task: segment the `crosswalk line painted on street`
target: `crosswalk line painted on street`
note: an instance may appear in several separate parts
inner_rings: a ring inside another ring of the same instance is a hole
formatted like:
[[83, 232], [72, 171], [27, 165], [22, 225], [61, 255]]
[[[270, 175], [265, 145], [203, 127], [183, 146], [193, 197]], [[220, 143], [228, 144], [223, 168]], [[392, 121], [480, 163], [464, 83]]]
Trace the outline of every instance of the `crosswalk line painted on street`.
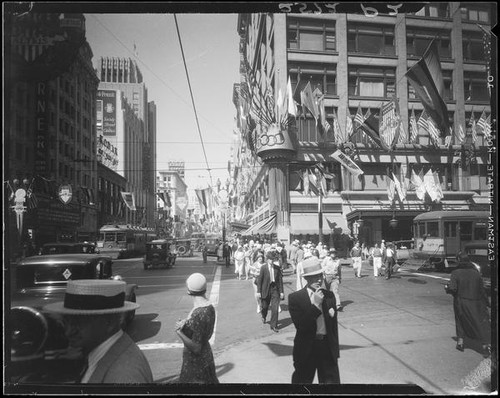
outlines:
[[[221, 267], [217, 267], [210, 293], [209, 300], [213, 305], [217, 309], [219, 299], [220, 287], [221, 276], [222, 272]], [[174, 349], [183, 348], [185, 344], [181, 343], [151, 343], [149, 344], [138, 344], [138, 347], [142, 350], [151, 350]], [[217, 324], [217, 310], [213, 333], [211, 338], [209, 341], [210, 345], [213, 346], [215, 341], [216, 328]]]

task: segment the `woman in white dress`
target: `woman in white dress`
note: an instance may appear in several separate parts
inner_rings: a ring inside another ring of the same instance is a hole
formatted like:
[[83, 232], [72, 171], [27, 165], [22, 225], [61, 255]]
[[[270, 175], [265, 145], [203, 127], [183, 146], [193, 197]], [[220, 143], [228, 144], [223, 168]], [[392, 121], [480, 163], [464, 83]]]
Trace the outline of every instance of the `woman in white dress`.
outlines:
[[235, 268], [235, 273], [237, 274], [237, 278], [240, 279], [242, 278], [245, 260], [245, 253], [243, 247], [240, 245], [237, 250], [234, 256]]

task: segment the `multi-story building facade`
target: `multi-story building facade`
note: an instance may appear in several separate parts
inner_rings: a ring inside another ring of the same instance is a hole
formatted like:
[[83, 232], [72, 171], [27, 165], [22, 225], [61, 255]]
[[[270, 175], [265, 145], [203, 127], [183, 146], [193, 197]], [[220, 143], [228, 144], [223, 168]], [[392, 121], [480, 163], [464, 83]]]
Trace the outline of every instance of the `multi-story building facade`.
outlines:
[[98, 109], [98, 115], [102, 115], [102, 119], [98, 118], [98, 134], [110, 142], [117, 150], [117, 164], [116, 171], [127, 179], [127, 190], [134, 193], [137, 210], [132, 214], [127, 209], [127, 222], [135, 225], [150, 226], [154, 225], [156, 207], [155, 202], [156, 142], [156, 105], [152, 102], [148, 102], [147, 89], [140, 71], [135, 61], [129, 58], [107, 57], [100, 57], [97, 62], [97, 73], [100, 79], [98, 98], [100, 102]]
[[[489, 202], [487, 181], [488, 143], [479, 128], [473, 136], [470, 126], [484, 112], [486, 117], [492, 113], [487, 85], [486, 55], [481, 24], [488, 30], [493, 23], [489, 4], [448, 2], [427, 4], [416, 13], [378, 14], [376, 18], [358, 14], [327, 13], [281, 14], [240, 14], [238, 24], [242, 65], [242, 85], [248, 82], [248, 71], [253, 77], [253, 84], [263, 92], [268, 85], [275, 99], [286, 90], [288, 78], [297, 99], [308, 83], [323, 94], [327, 121], [332, 124], [335, 116], [343, 132], [359, 109], [364, 113], [379, 114], [382, 105], [397, 97], [404, 134], [391, 153], [379, 150], [362, 131], [356, 129], [343, 146], [336, 143], [331, 130], [325, 134], [320, 133], [310, 113], [305, 113], [291, 121], [284, 131], [285, 143], [281, 150], [259, 145], [259, 139], [270, 136], [268, 126], [255, 118], [253, 127], [243, 110], [248, 106], [236, 87], [234, 95], [241, 137], [231, 175], [235, 179], [234, 194], [238, 201], [235, 217], [254, 225], [259, 222], [268, 229], [271, 219], [275, 219], [273, 230], [281, 240], [318, 240], [321, 235], [325, 243], [340, 242], [343, 235], [353, 235], [369, 245], [384, 239], [403, 239], [412, 237], [411, 222], [416, 215], [430, 209], [485, 209]], [[419, 118], [424, 109], [404, 74], [421, 58], [432, 39], [437, 41], [444, 83], [444, 97], [453, 134], [451, 145], [430, 145], [429, 134], [421, 133], [415, 142], [409, 143], [408, 134], [412, 112]], [[389, 201], [386, 186], [387, 171], [412, 170], [425, 173], [429, 170], [437, 172], [444, 195], [440, 203], [426, 203], [419, 200], [411, 190], [404, 201]], [[328, 196], [304, 195], [303, 173], [318, 163], [336, 177], [328, 186]], [[352, 174], [332, 156], [338, 148], [347, 153], [363, 172], [360, 176]], [[469, 167], [460, 162], [464, 146], [458, 145], [457, 138], [462, 128], [467, 134], [466, 143], [475, 147]], [[260, 157], [264, 164], [260, 167], [255, 167], [256, 157]], [[248, 151], [253, 157], [240, 155]]]
[[[168, 214], [172, 221], [173, 231], [174, 235], [178, 237], [183, 235], [183, 227], [185, 224], [187, 216], [187, 211], [189, 200], [187, 194], [187, 186], [184, 180], [180, 175], [178, 170], [157, 170], [157, 182], [156, 186], [158, 194], [159, 193], [167, 192], [169, 196], [171, 205]], [[157, 198], [157, 209], [164, 209], [165, 205], [162, 199]]]
[[[48, 241], [94, 238], [97, 232], [97, 207], [95, 196], [97, 185], [96, 122], [96, 96], [98, 81], [91, 63], [92, 51], [85, 39], [85, 17], [81, 14], [48, 14], [26, 13], [19, 16], [11, 16], [6, 30], [8, 49], [5, 99], [7, 116], [4, 125], [4, 138], [7, 145], [4, 149], [5, 179], [11, 181], [14, 189], [17, 182], [34, 195], [26, 202], [27, 208], [23, 216], [23, 225], [16, 225], [16, 220], [9, 223], [8, 235], [14, 248], [16, 238], [26, 239], [26, 230], [33, 244], [39, 245]], [[66, 193], [71, 191], [71, 197], [66, 202], [59, 200], [58, 190], [62, 185], [66, 187]], [[10, 210], [6, 215], [12, 220], [14, 216]], [[20, 227], [22, 231], [13, 232]]]

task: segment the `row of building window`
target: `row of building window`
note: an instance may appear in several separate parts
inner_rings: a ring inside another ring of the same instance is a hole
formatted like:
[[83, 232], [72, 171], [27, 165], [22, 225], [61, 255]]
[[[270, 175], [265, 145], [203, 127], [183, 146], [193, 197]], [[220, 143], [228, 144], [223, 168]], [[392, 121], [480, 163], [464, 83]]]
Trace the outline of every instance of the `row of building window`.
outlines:
[[[396, 69], [384, 67], [366, 67], [351, 65], [348, 71], [348, 95], [354, 97], [391, 98], [397, 94], [396, 85]], [[335, 64], [327, 65], [313, 64], [306, 66], [302, 63], [300, 67], [290, 62], [290, 77], [293, 87], [298, 85], [296, 93], [302, 91], [309, 82], [313, 89], [318, 88], [324, 94], [328, 96], [338, 96]], [[490, 100], [486, 73], [470, 72], [464, 72], [464, 98], [467, 103], [477, 101], [482, 102]], [[443, 75], [444, 86], [443, 99], [447, 101], [454, 100], [453, 94], [452, 71], [444, 70]], [[408, 99], [417, 99], [413, 86], [408, 83]]]
[[[347, 47], [348, 53], [354, 53], [387, 56], [396, 56], [396, 50], [394, 36], [394, 27], [370, 25], [349, 24], [347, 31]], [[336, 52], [336, 37], [334, 28], [329, 28], [324, 24], [313, 24], [308, 21], [299, 21], [289, 23], [288, 34], [288, 48], [294, 50], [302, 50], [322, 52], [327, 51]], [[408, 28], [406, 32], [406, 46], [407, 56], [417, 58], [422, 56], [432, 40], [436, 40], [439, 54], [442, 59], [453, 59], [450, 31], [424, 29], [420, 28]], [[465, 61], [484, 61], [484, 46], [482, 40], [482, 34], [478, 32], [467, 32], [463, 37], [463, 56]]]

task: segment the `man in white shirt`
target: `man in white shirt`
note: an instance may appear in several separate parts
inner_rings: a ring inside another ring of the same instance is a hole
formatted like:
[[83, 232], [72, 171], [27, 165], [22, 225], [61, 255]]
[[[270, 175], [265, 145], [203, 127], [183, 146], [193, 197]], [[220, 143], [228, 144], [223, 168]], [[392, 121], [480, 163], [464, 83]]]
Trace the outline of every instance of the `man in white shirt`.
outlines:
[[50, 312], [54, 312], [61, 315], [65, 326], [65, 331], [70, 347], [80, 351], [86, 359], [86, 366], [82, 371], [80, 383], [105, 383], [122, 384], [153, 383], [153, 378], [149, 364], [144, 355], [132, 339], [121, 328], [124, 314], [139, 307], [136, 303], [125, 301], [125, 282], [114, 280], [70, 280], [67, 285], [64, 302], [60, 302], [47, 305], [45, 309]]
[[393, 243], [388, 243], [387, 245], [385, 258], [386, 256], [386, 280], [390, 279], [393, 271], [393, 267], [396, 261], [396, 254]]
[[341, 302], [339, 292], [339, 285], [341, 282], [341, 268], [340, 259], [337, 257], [335, 248], [331, 248], [329, 251], [329, 256], [325, 257], [321, 264], [324, 272], [325, 282], [325, 287], [329, 290], [335, 295], [336, 301], [337, 310], [342, 312]]

